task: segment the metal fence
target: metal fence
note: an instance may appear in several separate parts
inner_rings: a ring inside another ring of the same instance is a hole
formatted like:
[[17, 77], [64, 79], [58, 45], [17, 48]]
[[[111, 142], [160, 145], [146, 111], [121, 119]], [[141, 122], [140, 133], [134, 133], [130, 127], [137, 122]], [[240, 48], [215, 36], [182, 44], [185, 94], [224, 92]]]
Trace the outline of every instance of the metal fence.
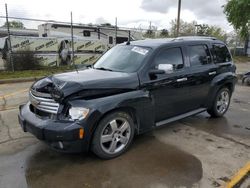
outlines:
[[[5, 7], [0, 7], [5, 9], [5, 13], [0, 13], [0, 69], [8, 68], [10, 70], [14, 71], [20, 68], [24, 63], [22, 62], [32, 59], [36, 62], [30, 62], [30, 65], [37, 64], [48, 67], [65, 65], [74, 66], [84, 66], [92, 64], [106, 51], [116, 44], [128, 41], [129, 40], [138, 40], [148, 38], [162, 38], [175, 36], [175, 30], [172, 28], [168, 30], [164, 29], [159, 30], [154, 24], [149, 21], [148, 23], [148, 27], [144, 28], [139, 27], [135, 28], [129, 28], [118, 26], [116, 17], [114, 20], [114, 24], [107, 23], [96, 25], [98, 24], [87, 24], [74, 22], [74, 18], [79, 16], [69, 12], [68, 18], [69, 22], [60, 20], [48, 19], [33, 18], [22, 16], [13, 16], [9, 14], [7, 5], [5, 3]], [[237, 35], [232, 35], [226, 38], [228, 38], [230, 48], [234, 49], [232, 54], [242, 54], [242, 50], [235, 50], [243, 44], [237, 37]], [[197, 33], [191, 33], [191, 35], [197, 35]], [[30, 58], [30, 54], [34, 56], [34, 58]], [[28, 53], [27, 57], [24, 56]]]
[[[93, 63], [106, 51], [116, 44], [131, 40], [137, 40], [142, 39], [147, 34], [158, 33], [157, 29], [153, 27], [151, 29], [151, 22], [149, 29], [119, 27], [117, 24], [117, 19], [114, 19], [116, 24], [111, 24], [107, 23], [98, 25], [92, 24], [75, 23], [73, 17], [73, 12], [69, 13], [69, 18], [70, 22], [49, 19], [47, 20], [34, 18], [20, 17], [14, 17], [8, 13], [8, 8], [6, 3], [5, 6], [5, 15], [0, 15], [0, 20], [3, 24], [0, 27], [0, 69], [8, 68], [14, 71], [17, 69], [17, 65], [22, 67], [22, 62], [16, 63], [21, 60], [24, 61], [25, 54], [32, 54], [41, 66], [60, 66], [64, 65], [79, 66], [85, 66]], [[26, 28], [24, 24], [28, 24], [30, 28]], [[21, 54], [23, 58], [19, 58]]]

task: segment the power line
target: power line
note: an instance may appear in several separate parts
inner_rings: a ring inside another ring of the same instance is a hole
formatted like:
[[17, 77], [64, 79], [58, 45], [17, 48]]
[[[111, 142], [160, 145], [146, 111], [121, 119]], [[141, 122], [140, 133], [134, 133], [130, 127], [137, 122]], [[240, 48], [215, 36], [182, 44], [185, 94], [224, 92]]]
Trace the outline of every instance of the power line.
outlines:
[[[8, 17], [9, 19], [22, 20], [27, 21], [42, 22], [50, 23], [65, 24], [71, 25], [71, 23], [72, 22], [68, 22], [53, 20], [37, 19], [32, 18], [16, 17], [10, 16]], [[136, 28], [122, 27], [117, 27], [120, 29], [129, 30], [134, 30], [132, 31], [136, 30]], [[72, 23], [74, 25], [89, 26], [91, 25], [79, 23]], [[6, 19], [6, 16], [1, 16], [0, 14], [0, 18], [5, 19]], [[103, 26], [95, 25], [94, 24], [92, 26], [97, 27], [101, 27]], [[145, 31], [147, 31], [147, 29], [144, 29], [140, 28], [140, 30]]]
[[[31, 21], [45, 22], [56, 23], [67, 24], [71, 24], [71, 22], [67, 22], [59, 21], [51, 20], [37, 19], [30, 18], [16, 17], [12, 17], [10, 16], [7, 18], [12, 19], [20, 20]], [[6, 16], [0, 16], [0, 18], [4, 18], [5, 20]], [[81, 24], [79, 23], [72, 23], [75, 24]]]

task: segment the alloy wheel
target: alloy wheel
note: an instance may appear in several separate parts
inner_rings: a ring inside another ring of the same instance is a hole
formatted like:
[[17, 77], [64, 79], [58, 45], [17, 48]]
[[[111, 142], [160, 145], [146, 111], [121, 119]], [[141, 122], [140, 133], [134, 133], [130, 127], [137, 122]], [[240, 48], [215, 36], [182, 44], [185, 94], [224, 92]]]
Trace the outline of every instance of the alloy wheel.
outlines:
[[222, 91], [219, 96], [216, 104], [216, 108], [219, 113], [222, 114], [227, 110], [229, 104], [230, 98], [229, 93], [226, 91]]
[[101, 147], [106, 153], [111, 154], [115, 154], [119, 152], [125, 148], [129, 141], [131, 134], [131, 127], [129, 123], [126, 119], [122, 118], [118, 118], [114, 119], [104, 126], [104, 128], [103, 128], [100, 141]]

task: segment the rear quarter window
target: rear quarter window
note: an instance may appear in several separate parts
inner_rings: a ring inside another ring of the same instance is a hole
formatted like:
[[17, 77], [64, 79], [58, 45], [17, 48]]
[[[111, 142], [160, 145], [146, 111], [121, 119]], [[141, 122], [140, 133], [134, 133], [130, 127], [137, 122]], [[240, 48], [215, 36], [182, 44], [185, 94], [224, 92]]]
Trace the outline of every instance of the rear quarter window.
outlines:
[[231, 57], [231, 56], [226, 46], [227, 45], [221, 44], [213, 44], [213, 58], [215, 63], [221, 63], [230, 62], [232, 60]]

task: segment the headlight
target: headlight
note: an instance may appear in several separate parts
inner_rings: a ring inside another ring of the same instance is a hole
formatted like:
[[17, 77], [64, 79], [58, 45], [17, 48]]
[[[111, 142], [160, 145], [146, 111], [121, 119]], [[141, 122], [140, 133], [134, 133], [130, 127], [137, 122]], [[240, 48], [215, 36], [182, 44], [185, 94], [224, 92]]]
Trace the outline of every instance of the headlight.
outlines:
[[83, 119], [88, 115], [89, 111], [89, 109], [80, 107], [71, 107], [69, 110], [69, 114], [71, 118], [71, 119], [75, 120], [79, 120]]

